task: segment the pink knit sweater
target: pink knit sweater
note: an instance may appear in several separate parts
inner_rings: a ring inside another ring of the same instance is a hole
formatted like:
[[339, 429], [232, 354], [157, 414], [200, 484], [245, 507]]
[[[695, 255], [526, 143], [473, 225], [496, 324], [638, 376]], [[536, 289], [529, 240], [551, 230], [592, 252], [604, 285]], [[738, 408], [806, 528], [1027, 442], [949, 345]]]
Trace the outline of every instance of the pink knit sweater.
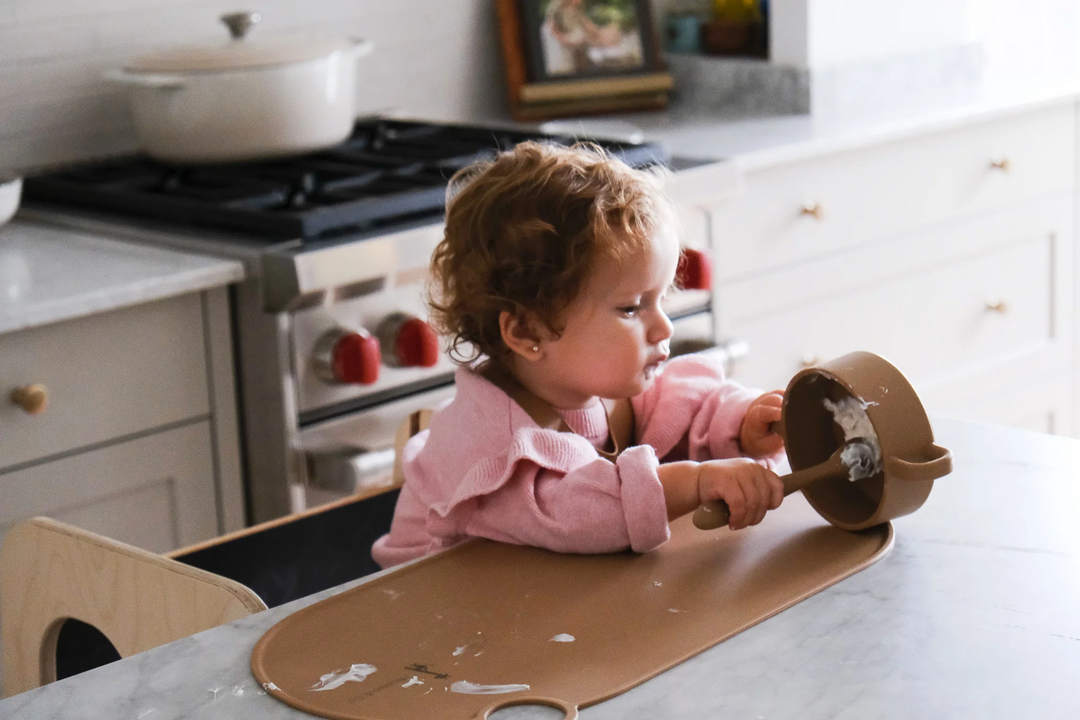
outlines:
[[737, 441], [747, 407], [760, 393], [725, 379], [721, 365], [705, 355], [688, 355], [669, 360], [649, 390], [632, 400], [638, 445], [624, 450], [613, 463], [596, 452], [607, 438], [607, 419], [600, 401], [583, 410], [559, 411], [575, 433], [541, 429], [515, 401], [483, 377], [464, 367], [456, 372], [456, 397], [435, 414], [429, 428], [413, 437], [403, 449], [404, 484], [396, 506], [391, 531], [374, 544], [372, 556], [384, 568], [447, 548], [473, 536], [573, 553], [602, 553], [630, 549], [646, 553], [670, 537], [663, 491], [657, 473], [659, 461], [719, 459], [741, 456]]

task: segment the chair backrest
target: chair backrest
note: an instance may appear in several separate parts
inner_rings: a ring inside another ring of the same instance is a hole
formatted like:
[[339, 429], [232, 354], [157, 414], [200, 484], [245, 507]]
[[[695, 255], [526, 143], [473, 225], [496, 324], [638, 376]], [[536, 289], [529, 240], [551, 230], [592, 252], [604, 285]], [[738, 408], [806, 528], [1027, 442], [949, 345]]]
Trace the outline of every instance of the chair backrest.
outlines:
[[[46, 517], [31, 518], [12, 527], [0, 548], [0, 654], [2, 658], [3, 698], [55, 681], [57, 640], [67, 619], [82, 621], [102, 633], [122, 658], [267, 609], [257, 594], [243, 584], [170, 558], [261, 531], [283, 523], [294, 522], [298, 516], [287, 516], [161, 556]], [[399, 427], [395, 439], [396, 456], [391, 487], [400, 487], [404, 479], [401, 467], [401, 452], [407, 440], [428, 427], [433, 413], [429, 408], [413, 412]], [[364, 492], [339, 501], [345, 503], [366, 499]], [[317, 514], [330, 508], [326, 505], [303, 514]]]
[[122, 658], [258, 612], [267, 607], [251, 589], [234, 581], [49, 518], [37, 517], [17, 524], [8, 532], [0, 549], [0, 653], [2, 657], [4, 698], [56, 680], [56, 649], [61, 627], [70, 618], [93, 626], [110, 641]]

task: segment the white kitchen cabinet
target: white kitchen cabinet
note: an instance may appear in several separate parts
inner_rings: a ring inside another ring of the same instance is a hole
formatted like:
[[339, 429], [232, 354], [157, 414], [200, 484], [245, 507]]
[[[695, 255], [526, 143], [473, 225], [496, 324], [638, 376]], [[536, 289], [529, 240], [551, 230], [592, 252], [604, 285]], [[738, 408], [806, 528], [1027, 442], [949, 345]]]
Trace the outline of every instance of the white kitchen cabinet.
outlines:
[[[1004, 118], [747, 172], [743, 196], [711, 208], [711, 231], [720, 281], [716, 297], [717, 337], [744, 341], [750, 350], [735, 374], [746, 385], [781, 389], [801, 368], [855, 350], [869, 350], [889, 358], [912, 382], [931, 414], [972, 418], [1071, 434], [1074, 380], [1074, 171], [1076, 126], [1074, 108], [1068, 104]], [[1055, 378], [1054, 391], [1032, 389], [1047, 376]]]
[[[13, 523], [34, 515], [47, 515], [159, 553], [243, 527], [244, 517], [226, 289], [220, 288], [174, 297], [0, 335], [0, 379], [6, 400], [0, 407], [0, 535]], [[9, 398], [15, 388], [44, 385], [49, 401], [43, 412], [31, 415]]]
[[205, 419], [175, 428], [52, 460], [0, 475], [0, 497], [5, 498], [0, 510], [0, 542], [12, 524], [29, 517], [43, 515], [155, 552], [164, 552], [218, 535], [213, 459], [210, 423]]
[[734, 279], [820, 258], [960, 218], [974, 216], [1073, 188], [1075, 119], [1072, 105], [874, 145], [752, 171], [745, 177], [745, 195], [713, 208], [713, 244], [717, 249], [717, 265], [721, 279]]

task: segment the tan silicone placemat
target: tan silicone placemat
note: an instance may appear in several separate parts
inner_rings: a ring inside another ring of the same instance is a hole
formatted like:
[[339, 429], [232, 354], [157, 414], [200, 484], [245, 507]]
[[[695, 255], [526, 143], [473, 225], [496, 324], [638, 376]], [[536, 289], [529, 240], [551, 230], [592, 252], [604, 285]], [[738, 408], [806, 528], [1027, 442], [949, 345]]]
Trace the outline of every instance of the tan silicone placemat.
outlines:
[[890, 523], [855, 533], [829, 526], [797, 493], [757, 526], [736, 532], [726, 530], [700, 531], [685, 517], [672, 524], [672, 540], [649, 554], [568, 555], [476, 539], [297, 611], [270, 629], [257, 643], [252, 656], [252, 671], [271, 695], [299, 709], [324, 717], [365, 720], [482, 718], [500, 706], [537, 703], [559, 707], [572, 719], [581, 708], [614, 696], [860, 570], [884, 556], [893, 543]]

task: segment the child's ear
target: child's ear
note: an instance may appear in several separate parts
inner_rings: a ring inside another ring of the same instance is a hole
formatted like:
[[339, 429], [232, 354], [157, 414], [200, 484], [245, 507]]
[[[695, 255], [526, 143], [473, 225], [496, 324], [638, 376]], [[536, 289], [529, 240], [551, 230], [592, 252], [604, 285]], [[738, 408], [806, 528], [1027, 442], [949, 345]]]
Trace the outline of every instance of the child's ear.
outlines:
[[499, 321], [501, 336], [507, 348], [524, 359], [532, 361], [539, 360], [543, 352], [542, 343], [538, 335], [533, 329], [533, 325], [524, 313], [512, 313], [508, 311], [501, 311]]

